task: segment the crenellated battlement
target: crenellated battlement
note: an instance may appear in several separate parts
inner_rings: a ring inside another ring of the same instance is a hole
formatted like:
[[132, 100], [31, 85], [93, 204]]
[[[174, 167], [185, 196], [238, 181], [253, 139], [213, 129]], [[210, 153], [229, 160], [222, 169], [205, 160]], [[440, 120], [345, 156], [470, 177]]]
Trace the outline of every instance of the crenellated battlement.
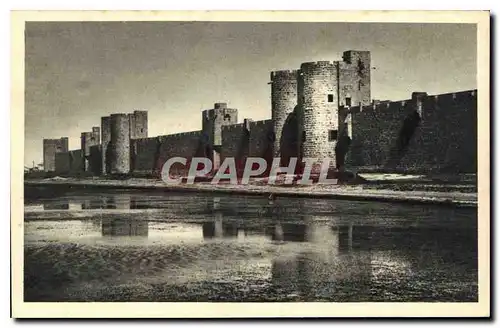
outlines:
[[133, 139], [131, 140], [137, 143], [146, 143], [159, 138], [159, 136], [155, 136], [157, 137], [153, 137], [141, 138]]
[[[280, 158], [299, 156], [315, 158], [328, 157], [336, 160], [339, 137], [347, 129], [352, 142], [350, 151], [354, 159], [350, 159], [354, 166], [370, 165], [383, 166], [393, 145], [400, 145], [399, 134], [407, 130], [408, 117], [417, 117], [422, 127], [416, 143], [425, 144], [425, 152], [432, 154], [419, 156], [428, 160], [442, 156], [446, 161], [455, 160], [453, 151], [461, 148], [465, 140], [473, 140], [470, 133], [476, 133], [472, 126], [477, 109], [477, 89], [428, 96], [427, 92], [413, 92], [409, 98], [395, 101], [371, 99], [371, 56], [369, 51], [348, 50], [342, 53], [341, 60], [321, 60], [300, 63], [299, 68], [269, 71], [270, 81], [271, 118], [257, 121], [247, 118], [238, 123], [238, 109], [228, 107], [228, 102], [215, 102], [212, 108], [201, 110], [201, 130], [183, 132], [153, 137], [147, 136], [147, 111], [138, 109], [130, 113], [114, 113], [101, 119], [101, 128], [93, 127], [91, 132], [81, 134], [85, 144], [82, 156], [91, 156], [86, 148], [96, 146], [85, 142], [102, 134], [102, 171], [105, 175], [109, 166], [118, 173], [127, 173], [129, 159], [131, 170], [134, 165], [142, 170], [149, 170], [153, 162], [159, 158], [163, 160], [171, 156], [191, 157], [199, 154], [213, 158], [232, 156], [236, 157], [272, 155]], [[54, 148], [65, 141], [57, 140], [43, 140], [48, 154], [53, 157]], [[416, 161], [419, 157], [410, 153], [409, 157]], [[453, 145], [449, 147], [440, 138], [447, 140]], [[433, 148], [436, 143], [442, 148], [438, 151]], [[106, 151], [109, 144], [111, 152]]]
[[270, 73], [270, 77], [271, 81], [274, 81], [276, 79], [284, 79], [284, 80], [288, 79], [292, 79], [292, 80], [296, 79], [299, 71], [297, 70], [280, 70], [278, 71], [273, 71]]
[[221, 127], [223, 131], [227, 130], [232, 131], [230, 130], [240, 129], [244, 128], [244, 123], [237, 123], [239, 124], [226, 125]]
[[268, 125], [272, 124], [272, 119], [266, 119], [268, 120], [252, 121], [250, 123], [251, 128], [253, 126], [257, 127], [261, 126]]
[[470, 90], [458, 92], [448, 93], [444, 94], [440, 94], [432, 96], [433, 97], [435, 101], [442, 102], [449, 102], [459, 100], [465, 100], [469, 98], [477, 98], [477, 91], [475, 88], [474, 90]]
[[219, 102], [214, 104], [214, 109], [223, 109], [227, 108], [227, 103], [223, 102]]
[[[351, 113], [368, 112], [372, 111], [377, 112], [389, 110], [397, 110], [403, 108], [407, 106], [416, 106], [416, 99], [404, 99], [406, 100], [392, 101], [382, 101], [372, 102], [372, 104], [368, 106], [353, 106], [348, 109], [345, 107], [341, 107], [340, 111], [347, 111]], [[426, 104], [436, 103], [445, 103], [456, 102], [462, 100], [472, 100], [477, 97], [477, 90], [470, 90], [464, 91], [451, 93], [432, 95], [427, 95], [423, 97], [421, 101]]]
[[301, 67], [318, 66], [335, 66], [336, 62], [337, 61], [316, 61], [312, 62], [306, 62], [301, 64]]
[[216, 115], [234, 114], [238, 112], [238, 110], [233, 108], [221, 107], [217, 108], [204, 110], [203, 109], [202, 114], [205, 119], [211, 119], [215, 118]]
[[202, 135], [202, 131], [200, 130], [196, 131], [183, 132], [174, 134], [158, 136], [163, 140], [174, 139], [177, 139], [189, 137], [198, 137]]

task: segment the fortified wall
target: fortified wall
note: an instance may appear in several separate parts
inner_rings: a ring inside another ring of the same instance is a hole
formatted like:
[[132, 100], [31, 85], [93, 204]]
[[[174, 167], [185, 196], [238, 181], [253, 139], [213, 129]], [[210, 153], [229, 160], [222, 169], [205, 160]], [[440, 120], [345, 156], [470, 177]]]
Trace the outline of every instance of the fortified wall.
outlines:
[[352, 135], [352, 143], [346, 158], [346, 165], [361, 170], [427, 172], [433, 171], [440, 172], [477, 172], [477, 90], [435, 95], [428, 95], [424, 93], [414, 93], [411, 99], [393, 102], [374, 103], [370, 106], [366, 106], [341, 109], [341, 114], [346, 120]]
[[258, 121], [247, 118], [238, 121], [238, 110], [221, 102], [215, 103], [213, 108], [201, 111], [201, 130], [148, 138], [148, 111], [112, 114], [101, 118], [101, 127], [92, 127], [92, 132], [82, 132], [81, 150], [67, 151], [67, 138], [44, 140], [44, 171], [54, 171], [60, 175], [119, 175], [158, 176], [164, 163], [174, 157], [187, 158], [187, 165], [175, 164], [171, 170], [172, 174], [185, 175], [192, 157], [205, 157], [212, 161], [215, 171], [226, 158], [234, 158], [237, 169], [242, 170], [248, 157], [262, 157], [270, 164], [274, 157], [280, 157], [281, 166], [287, 166], [291, 157], [316, 158], [315, 172], [325, 157], [331, 159], [331, 167], [339, 170], [429, 172], [437, 171], [476, 172], [477, 165], [477, 90], [438, 95], [428, 95], [424, 92], [414, 92], [409, 100], [377, 102], [371, 99], [371, 60], [369, 51], [345, 51], [341, 61], [323, 61], [302, 63], [298, 69], [274, 71], [270, 73], [271, 119]]

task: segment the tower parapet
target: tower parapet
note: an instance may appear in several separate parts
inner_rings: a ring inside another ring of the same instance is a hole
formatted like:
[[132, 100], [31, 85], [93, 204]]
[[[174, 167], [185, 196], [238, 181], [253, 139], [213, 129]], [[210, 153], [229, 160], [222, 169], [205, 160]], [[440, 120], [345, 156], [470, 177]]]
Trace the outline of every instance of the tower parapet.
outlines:
[[214, 170], [219, 169], [222, 143], [222, 126], [232, 125], [238, 122], [238, 109], [227, 108], [227, 103], [219, 102], [214, 104], [214, 108], [202, 111], [202, 142], [207, 150], [209, 159], [212, 161]]
[[202, 113], [202, 129], [206, 139], [207, 143], [214, 147], [220, 147], [222, 143], [221, 136], [221, 126], [236, 124], [238, 121], [238, 116], [237, 118], [238, 111], [237, 109], [227, 108], [227, 103], [215, 103], [213, 109], [204, 110]]

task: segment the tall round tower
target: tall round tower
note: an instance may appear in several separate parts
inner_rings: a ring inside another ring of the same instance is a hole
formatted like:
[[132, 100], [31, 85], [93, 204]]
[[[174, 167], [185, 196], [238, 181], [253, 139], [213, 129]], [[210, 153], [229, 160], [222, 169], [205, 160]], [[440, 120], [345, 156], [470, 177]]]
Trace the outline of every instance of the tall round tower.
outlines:
[[109, 151], [108, 150], [108, 146], [110, 142], [111, 137], [110, 124], [110, 117], [108, 116], [106, 117], [101, 117], [101, 141], [102, 145], [101, 147], [101, 151], [102, 167], [101, 165], [103, 175], [105, 175], [110, 172], [110, 168], [108, 155]]
[[299, 110], [298, 121], [299, 153], [304, 158], [317, 158], [316, 165], [313, 166], [313, 172], [317, 172], [323, 160], [327, 158], [331, 160], [330, 165], [333, 166], [335, 162], [335, 147], [338, 136], [338, 90], [337, 63], [328, 61], [320, 61], [316, 62], [302, 63], [298, 81], [298, 98]]
[[112, 114], [110, 117], [110, 127], [111, 133], [110, 148], [110, 157], [109, 161], [111, 174], [128, 174], [130, 170], [130, 140], [129, 119], [127, 114]]
[[282, 158], [282, 165], [286, 162], [285, 157], [289, 157], [296, 154], [290, 154], [290, 149], [293, 148], [296, 150], [296, 131], [289, 133], [296, 127], [286, 126], [286, 124], [290, 125], [290, 122], [294, 121], [292, 117], [295, 108], [297, 104], [297, 84], [298, 70], [283, 70], [271, 72], [270, 76], [271, 80], [271, 88], [272, 118], [274, 131], [273, 156]]

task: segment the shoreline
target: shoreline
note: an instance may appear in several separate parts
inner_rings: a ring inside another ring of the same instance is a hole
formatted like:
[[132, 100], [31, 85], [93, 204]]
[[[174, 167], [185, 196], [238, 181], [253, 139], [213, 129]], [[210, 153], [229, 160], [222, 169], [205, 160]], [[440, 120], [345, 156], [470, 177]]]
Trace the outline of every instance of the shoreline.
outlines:
[[288, 187], [276, 185], [260, 185], [256, 184], [242, 185], [199, 183], [191, 185], [182, 184], [178, 185], [166, 185], [162, 180], [146, 179], [112, 180], [98, 179], [79, 179], [69, 178], [64, 180], [48, 179], [32, 179], [24, 181], [24, 186], [37, 187], [48, 187], [52, 186], [85, 188], [133, 190], [151, 190], [173, 192], [197, 192], [221, 194], [229, 194], [259, 196], [266, 196], [271, 193], [278, 197], [303, 198], [317, 198], [328, 199], [398, 203], [463, 207], [478, 207], [477, 193], [465, 192], [419, 191], [405, 191], [386, 189], [363, 188], [363, 185], [320, 185]]

